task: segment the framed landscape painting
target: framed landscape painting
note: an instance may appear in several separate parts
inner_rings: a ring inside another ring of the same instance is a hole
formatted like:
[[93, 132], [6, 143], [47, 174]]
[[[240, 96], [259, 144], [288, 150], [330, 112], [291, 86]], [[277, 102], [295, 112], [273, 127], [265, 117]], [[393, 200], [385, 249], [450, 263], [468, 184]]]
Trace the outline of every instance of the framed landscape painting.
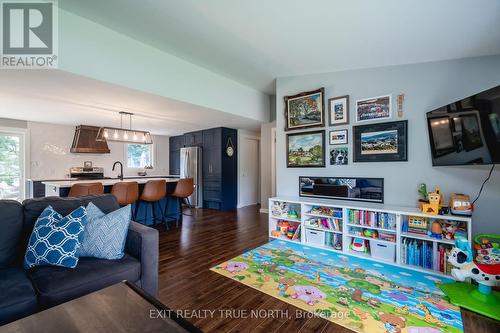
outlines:
[[328, 101], [329, 117], [329, 125], [332, 126], [344, 124], [348, 124], [349, 108], [349, 95], [344, 95], [346, 96], [341, 96], [329, 99]]
[[379, 162], [408, 161], [407, 150], [407, 121], [397, 121], [391, 122], [357, 126], [353, 126], [354, 136], [354, 162]]
[[306, 132], [290, 134], [287, 134], [287, 167], [291, 168], [306, 167], [325, 167], [325, 131], [313, 131], [311, 132]]
[[386, 95], [356, 101], [356, 121], [358, 122], [378, 120], [389, 119], [391, 118], [391, 95]]
[[285, 119], [286, 123], [285, 128], [286, 131], [298, 129], [317, 127], [323, 127], [325, 123], [324, 116], [324, 87], [317, 90], [306, 92], [291, 96], [284, 96], [285, 108]]

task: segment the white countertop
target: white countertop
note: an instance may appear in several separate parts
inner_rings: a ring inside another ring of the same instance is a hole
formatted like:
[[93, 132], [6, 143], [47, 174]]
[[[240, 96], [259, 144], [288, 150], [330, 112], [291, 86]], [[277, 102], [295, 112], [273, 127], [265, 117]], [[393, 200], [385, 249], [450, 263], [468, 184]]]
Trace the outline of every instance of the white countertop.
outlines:
[[43, 181], [42, 184], [59, 188], [65, 188], [70, 187], [76, 184], [100, 182], [105, 186], [112, 185], [119, 182], [130, 182], [134, 181], [140, 184], [144, 184], [149, 180], [164, 180], [167, 182], [176, 182], [180, 179], [173, 178], [161, 177], [148, 178], [150, 177], [139, 177], [135, 178], [125, 178], [123, 181], [119, 179], [107, 179], [85, 180], [49, 181]]

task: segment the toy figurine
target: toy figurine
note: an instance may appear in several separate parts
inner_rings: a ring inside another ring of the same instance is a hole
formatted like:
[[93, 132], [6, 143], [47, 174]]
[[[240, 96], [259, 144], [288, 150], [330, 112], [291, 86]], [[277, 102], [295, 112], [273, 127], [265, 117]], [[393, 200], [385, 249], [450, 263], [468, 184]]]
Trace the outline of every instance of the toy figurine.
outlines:
[[449, 223], [443, 228], [443, 232], [442, 233], [445, 239], [451, 240], [455, 239], [455, 235], [458, 228], [457, 227], [454, 223]]
[[277, 223], [277, 227], [283, 236], [287, 235], [290, 224], [288, 222], [284, 221], [280, 221]]
[[423, 183], [419, 185], [418, 193], [422, 196], [422, 199], [419, 199], [426, 202], [428, 202], [428, 195], [427, 188], [425, 183]]
[[290, 218], [294, 218], [294, 219], [298, 218], [298, 215], [296, 210], [291, 209], [290, 211], [289, 209], [288, 216]]
[[442, 227], [440, 223], [436, 221], [434, 221], [431, 226], [430, 237], [437, 239], [442, 239]]
[[449, 207], [451, 211], [452, 214], [457, 215], [471, 216], [473, 210], [472, 205], [470, 201], [470, 197], [468, 195], [456, 193], [451, 195], [449, 201]]
[[359, 252], [367, 253], [368, 251], [368, 247], [367, 245], [368, 241], [360, 238], [356, 238], [356, 237], [352, 239], [352, 242], [350, 246], [350, 249], [354, 251]]
[[375, 230], [370, 229], [366, 229], [363, 231], [363, 235], [366, 237], [373, 238], [377, 238], [378, 234], [379, 233]]
[[434, 215], [438, 215], [439, 212], [442, 206], [442, 202], [443, 200], [439, 187], [436, 187], [435, 191], [434, 192], [430, 192], [428, 193], [428, 197], [429, 203], [422, 203], [421, 208], [422, 212], [427, 214]]

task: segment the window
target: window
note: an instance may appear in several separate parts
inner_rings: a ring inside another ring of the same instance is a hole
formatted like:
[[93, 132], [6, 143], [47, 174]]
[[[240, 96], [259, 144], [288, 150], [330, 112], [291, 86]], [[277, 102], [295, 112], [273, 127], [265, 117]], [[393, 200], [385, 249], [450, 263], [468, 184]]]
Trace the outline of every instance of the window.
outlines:
[[15, 133], [4, 132], [0, 132], [0, 199], [9, 199], [21, 201], [24, 199], [24, 135]]
[[139, 144], [127, 144], [127, 168], [143, 168], [148, 167], [153, 165], [153, 145]]

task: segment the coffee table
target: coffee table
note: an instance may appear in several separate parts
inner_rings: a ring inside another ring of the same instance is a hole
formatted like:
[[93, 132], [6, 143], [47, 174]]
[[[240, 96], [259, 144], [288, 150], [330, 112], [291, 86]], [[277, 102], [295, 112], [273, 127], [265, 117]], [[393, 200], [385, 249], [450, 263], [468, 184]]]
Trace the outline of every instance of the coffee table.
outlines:
[[170, 333], [201, 332], [200, 330], [172, 311], [160, 302], [130, 282], [125, 281], [54, 307], [0, 327], [0, 333], [43, 332], [166, 332]]

